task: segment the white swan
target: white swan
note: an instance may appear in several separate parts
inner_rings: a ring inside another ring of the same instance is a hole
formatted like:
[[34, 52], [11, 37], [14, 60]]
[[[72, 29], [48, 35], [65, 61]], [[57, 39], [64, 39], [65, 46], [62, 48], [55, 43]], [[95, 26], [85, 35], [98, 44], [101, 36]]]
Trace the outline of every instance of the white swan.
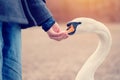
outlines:
[[108, 54], [111, 47], [112, 41], [111, 35], [107, 27], [103, 24], [95, 20], [88, 18], [77, 18], [71, 21], [67, 24], [68, 28], [67, 30], [70, 35], [76, 32], [77, 33], [85, 32], [96, 33], [98, 35], [100, 39], [99, 44], [95, 52], [90, 56], [81, 69], [78, 73], [75, 80], [94, 80], [94, 75], [96, 70], [101, 64], [104, 60]]

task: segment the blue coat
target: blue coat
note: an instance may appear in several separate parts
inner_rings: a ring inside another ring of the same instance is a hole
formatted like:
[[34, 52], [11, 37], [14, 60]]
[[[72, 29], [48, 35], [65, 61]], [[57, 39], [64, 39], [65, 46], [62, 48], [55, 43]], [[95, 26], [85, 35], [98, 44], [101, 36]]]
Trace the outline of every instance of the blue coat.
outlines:
[[14, 22], [22, 25], [22, 28], [31, 27], [31, 26], [35, 26], [39, 25], [39, 26], [47, 20], [52, 17], [52, 16], [45, 4], [45, 0], [0, 0], [0, 21], [5, 22]]

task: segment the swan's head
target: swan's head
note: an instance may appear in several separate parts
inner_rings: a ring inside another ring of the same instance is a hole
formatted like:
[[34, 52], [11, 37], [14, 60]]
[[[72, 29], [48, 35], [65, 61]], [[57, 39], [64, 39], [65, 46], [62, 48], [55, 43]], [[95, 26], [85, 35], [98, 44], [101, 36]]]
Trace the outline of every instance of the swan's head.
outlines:
[[75, 33], [76, 31], [77, 33], [79, 29], [79, 33], [82, 32], [93, 32], [97, 29], [95, 28], [99, 28], [97, 27], [101, 25], [98, 21], [88, 18], [77, 18], [75, 19], [71, 20], [73, 21], [68, 22], [67, 27], [68, 27], [67, 30], [69, 35], [71, 35]]
[[69, 22], [67, 25], [68, 28], [67, 29], [69, 35], [71, 35], [75, 33], [77, 28], [81, 23], [82, 22]]

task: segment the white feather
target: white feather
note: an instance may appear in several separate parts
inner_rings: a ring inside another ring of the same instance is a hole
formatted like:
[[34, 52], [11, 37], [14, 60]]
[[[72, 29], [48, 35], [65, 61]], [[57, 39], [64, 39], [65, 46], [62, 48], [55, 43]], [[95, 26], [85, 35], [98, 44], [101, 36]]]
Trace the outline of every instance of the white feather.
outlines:
[[76, 32], [78, 34], [85, 32], [93, 33], [97, 34], [100, 40], [97, 48], [95, 52], [90, 56], [81, 69], [78, 73], [75, 80], [94, 80], [94, 75], [96, 70], [102, 63], [108, 54], [111, 47], [112, 41], [111, 35], [108, 29], [105, 25], [100, 22], [90, 18], [77, 18], [69, 22], [80, 22], [83, 24], [78, 25]]

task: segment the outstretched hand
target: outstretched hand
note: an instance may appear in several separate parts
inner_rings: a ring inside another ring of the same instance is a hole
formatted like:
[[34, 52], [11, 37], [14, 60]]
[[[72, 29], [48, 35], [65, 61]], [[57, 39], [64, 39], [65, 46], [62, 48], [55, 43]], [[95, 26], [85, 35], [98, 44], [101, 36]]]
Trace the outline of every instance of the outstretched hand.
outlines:
[[64, 39], [68, 38], [68, 33], [65, 31], [61, 31], [59, 26], [56, 22], [47, 32], [48, 36], [52, 39], [57, 40], [55, 41], [60, 41]]

